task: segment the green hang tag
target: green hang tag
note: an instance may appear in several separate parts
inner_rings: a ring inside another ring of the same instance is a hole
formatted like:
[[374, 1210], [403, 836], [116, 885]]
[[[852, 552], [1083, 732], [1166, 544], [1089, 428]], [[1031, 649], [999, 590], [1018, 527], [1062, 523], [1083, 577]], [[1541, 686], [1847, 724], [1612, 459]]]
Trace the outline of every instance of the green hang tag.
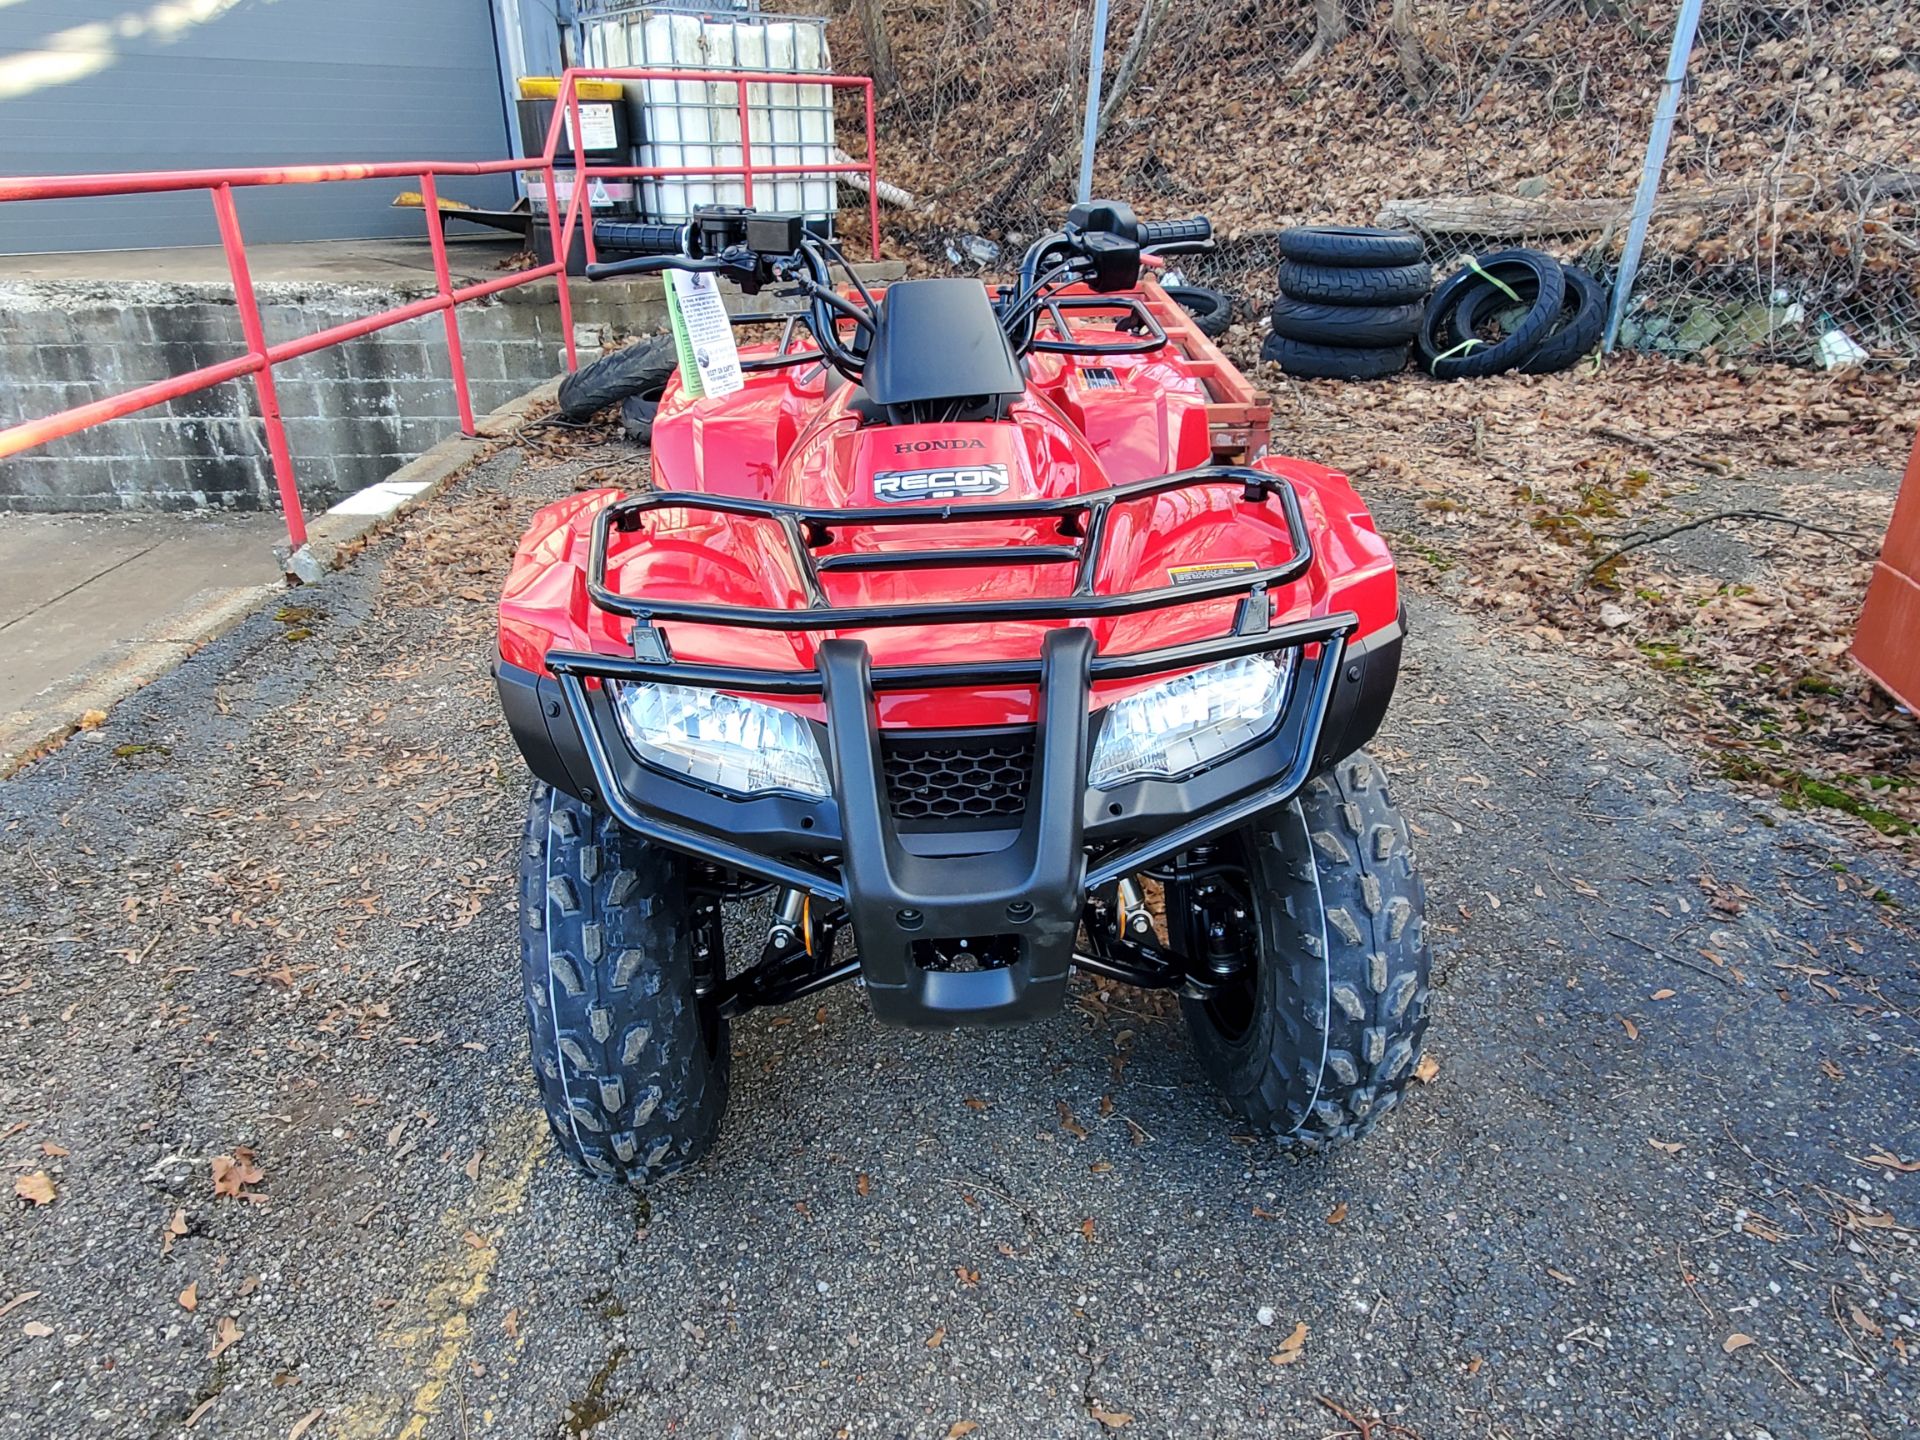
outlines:
[[703, 394], [700, 373], [686, 322], [681, 312], [672, 278], [669, 274], [662, 279], [682, 391], [690, 399], [700, 399]]
[[1467, 262], [1469, 268], [1504, 293], [1508, 298], [1516, 303], [1524, 303], [1521, 296], [1508, 284], [1482, 268], [1477, 259], [1470, 257]]

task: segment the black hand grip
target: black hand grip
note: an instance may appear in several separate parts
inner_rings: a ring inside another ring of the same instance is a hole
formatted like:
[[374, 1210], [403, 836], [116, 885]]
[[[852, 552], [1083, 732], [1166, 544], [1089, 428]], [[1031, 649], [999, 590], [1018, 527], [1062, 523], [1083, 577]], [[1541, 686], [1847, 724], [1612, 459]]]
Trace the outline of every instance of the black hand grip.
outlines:
[[674, 255], [683, 253], [685, 237], [684, 226], [606, 221], [595, 221], [593, 229], [594, 242], [597, 248], [641, 255]]
[[1172, 244], [1205, 243], [1212, 239], [1211, 222], [1203, 216], [1186, 220], [1174, 221], [1142, 222], [1140, 226], [1140, 243], [1143, 250]]

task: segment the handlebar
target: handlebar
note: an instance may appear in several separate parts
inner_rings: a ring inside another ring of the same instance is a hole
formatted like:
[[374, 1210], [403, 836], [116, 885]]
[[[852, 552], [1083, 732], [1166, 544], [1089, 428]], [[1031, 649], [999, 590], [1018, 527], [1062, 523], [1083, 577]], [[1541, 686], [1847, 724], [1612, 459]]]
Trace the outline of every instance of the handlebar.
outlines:
[[1139, 242], [1143, 250], [1158, 249], [1171, 246], [1204, 245], [1211, 242], [1213, 233], [1210, 221], [1204, 217], [1195, 217], [1187, 220], [1141, 222]]
[[682, 254], [687, 239], [685, 226], [627, 222], [595, 221], [593, 227], [595, 247], [638, 255], [657, 256]]

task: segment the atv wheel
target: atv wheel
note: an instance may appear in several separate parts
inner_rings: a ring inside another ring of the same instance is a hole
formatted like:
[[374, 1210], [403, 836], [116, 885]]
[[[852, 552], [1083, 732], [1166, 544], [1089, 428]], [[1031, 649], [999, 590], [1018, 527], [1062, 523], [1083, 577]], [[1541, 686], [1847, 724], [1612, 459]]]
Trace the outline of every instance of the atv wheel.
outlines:
[[1253, 1126], [1311, 1151], [1362, 1137], [1394, 1105], [1415, 1068], [1426, 1026], [1430, 955], [1424, 934], [1424, 890], [1413, 859], [1407, 825], [1388, 800], [1384, 772], [1363, 752], [1347, 758], [1310, 783], [1294, 803], [1245, 828], [1219, 851], [1228, 880], [1181, 880], [1169, 890], [1169, 915], [1192, 918], [1192, 931], [1223, 922], [1228, 944], [1245, 951], [1250, 962], [1206, 1001], [1182, 1001], [1199, 1059], [1233, 1111]]
[[728, 1024], [693, 992], [696, 966], [719, 963], [719, 902], [690, 894], [688, 863], [676, 854], [640, 840], [613, 820], [561, 791], [536, 783], [529, 806], [521, 866], [521, 931], [524, 985], [534, 1065], [545, 1109], [562, 1150], [591, 1173], [639, 1187], [680, 1170], [705, 1154], [716, 1136], [727, 1102], [730, 1056]]

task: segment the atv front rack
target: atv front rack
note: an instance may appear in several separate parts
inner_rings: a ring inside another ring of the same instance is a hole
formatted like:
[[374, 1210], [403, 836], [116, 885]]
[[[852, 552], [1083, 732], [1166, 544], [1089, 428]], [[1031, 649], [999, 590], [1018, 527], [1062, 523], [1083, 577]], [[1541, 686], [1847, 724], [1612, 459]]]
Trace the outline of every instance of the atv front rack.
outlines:
[[[1229, 597], [1244, 599], [1234, 631], [1242, 635], [1265, 630], [1268, 588], [1294, 582], [1310, 568], [1314, 554], [1297, 493], [1285, 478], [1246, 466], [1212, 465], [1056, 499], [821, 508], [706, 493], [665, 491], [627, 497], [602, 509], [594, 520], [587, 578], [589, 596], [601, 610], [640, 621], [639, 629], [666, 620], [782, 631], [1097, 618], [1132, 614]], [[782, 610], [622, 595], [608, 585], [606, 573], [613, 530], [638, 530], [643, 515], [658, 510], [693, 510], [765, 520], [779, 525], [808, 607]], [[1240, 486], [1245, 504], [1279, 501], [1292, 552], [1280, 565], [1244, 569], [1190, 583], [1110, 594], [1094, 590], [1112, 507], [1179, 490], [1225, 484]], [[1065, 564], [1076, 566], [1073, 587], [1068, 595], [980, 602], [874, 606], [832, 606], [820, 582], [821, 569], [918, 569], [968, 565]], [[813, 548], [830, 542], [836, 527], [914, 525], [1051, 518], [1062, 522], [1063, 537], [1079, 540], [1075, 545], [980, 547], [814, 559]], [[635, 634], [635, 654], [649, 659], [658, 640]]]
[[[602, 801], [631, 829], [745, 872], [836, 900], [847, 899], [848, 885], [834, 859], [848, 853], [849, 827], [888, 822], [864, 762], [878, 742], [871, 701], [874, 691], [1033, 684], [1054, 697], [1045, 708], [1087, 717], [1092, 684], [1190, 669], [1224, 660], [1291, 649], [1301, 655], [1285, 724], [1258, 747], [1260, 782], [1250, 794], [1228, 771], [1157, 790], [1151, 783], [1123, 804], [1109, 795], [1085, 804], [1084, 835], [1103, 852], [1078, 884], [1106, 884], [1285, 799], [1311, 774], [1328, 706], [1357, 617], [1347, 611], [1274, 625], [1268, 592], [1304, 576], [1315, 558], [1297, 493], [1283, 476], [1221, 464], [1054, 500], [818, 509], [729, 496], [666, 492], [630, 497], [605, 508], [595, 520], [588, 571], [588, 592], [600, 609], [635, 620], [632, 656], [553, 651], [545, 659], [561, 693], [551, 715], [566, 714]], [[711, 823], [701, 823], [708, 804], [681, 795], [682, 809], [666, 810], [636, 804], [635, 791], [664, 781], [607, 741], [618, 732], [606, 687], [587, 682], [647, 682], [783, 696], [826, 697], [833, 713], [839, 789], [860, 771], [856, 804], [842, 795], [815, 814], [805, 801], [714, 801]], [[817, 669], [773, 669], [676, 661], [655, 620], [792, 631], [1026, 620], [1069, 620], [1138, 613], [1228, 598], [1241, 600], [1234, 624], [1225, 634], [1124, 654], [1096, 655], [1087, 631], [1056, 632], [1040, 658], [869, 667], [859, 641], [826, 641]], [[828, 604], [811, 546], [838, 526], [1060, 518], [1077, 545], [914, 551], [860, 559], [912, 568], [988, 563], [1072, 563], [1076, 580], [1069, 595], [983, 602], [848, 607]], [[613, 531], [636, 528], [653, 511], [677, 508], [759, 518], [780, 525], [803, 589], [813, 603], [791, 612], [617, 594], [606, 580]], [[1238, 485], [1247, 504], [1279, 503], [1293, 551], [1281, 564], [1236, 571], [1190, 583], [1106, 595], [1093, 590], [1112, 506], [1186, 488]], [[1084, 790], [1084, 730], [1074, 757], [1061, 755], [1055, 769], [1079, 769], [1071, 784]], [[1070, 663], [1053, 653], [1063, 632], [1085, 641]], [[768, 812], [766, 834], [753, 833], [755, 806]]]

